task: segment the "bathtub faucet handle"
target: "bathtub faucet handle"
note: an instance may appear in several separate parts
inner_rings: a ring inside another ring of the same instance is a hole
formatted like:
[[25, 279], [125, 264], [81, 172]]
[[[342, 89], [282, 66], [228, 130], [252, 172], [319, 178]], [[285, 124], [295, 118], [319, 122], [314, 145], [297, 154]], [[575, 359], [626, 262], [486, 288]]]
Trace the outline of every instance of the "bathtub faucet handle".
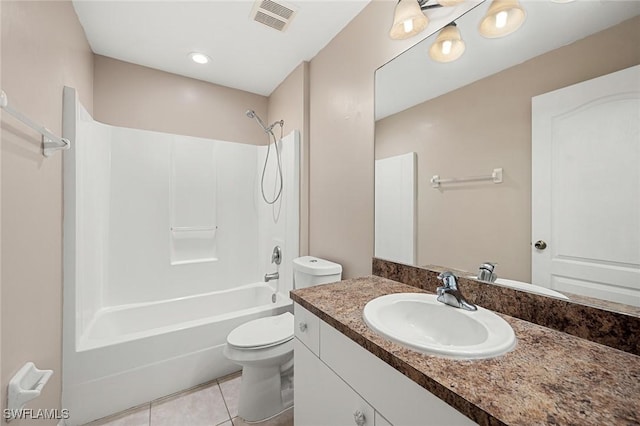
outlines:
[[282, 260], [282, 254], [281, 249], [279, 246], [275, 246], [272, 253], [271, 263], [275, 263], [276, 265], [280, 265]]

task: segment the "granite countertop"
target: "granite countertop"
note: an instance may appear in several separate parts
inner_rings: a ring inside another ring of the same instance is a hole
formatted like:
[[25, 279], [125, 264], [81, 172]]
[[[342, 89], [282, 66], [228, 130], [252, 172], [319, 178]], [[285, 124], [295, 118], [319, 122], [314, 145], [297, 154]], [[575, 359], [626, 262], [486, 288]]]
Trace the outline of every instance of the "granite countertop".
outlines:
[[367, 276], [319, 286], [296, 290], [290, 294], [293, 300], [384, 361], [479, 424], [502, 425], [547, 425], [551, 424], [576, 425], [640, 425], [640, 357], [635, 355], [502, 314], [497, 313], [512, 326], [518, 340], [516, 348], [507, 354], [493, 359], [468, 361], [454, 360], [423, 354], [387, 340], [370, 330], [361, 317], [366, 302], [385, 294], [422, 291], [414, 287], [376, 276]]

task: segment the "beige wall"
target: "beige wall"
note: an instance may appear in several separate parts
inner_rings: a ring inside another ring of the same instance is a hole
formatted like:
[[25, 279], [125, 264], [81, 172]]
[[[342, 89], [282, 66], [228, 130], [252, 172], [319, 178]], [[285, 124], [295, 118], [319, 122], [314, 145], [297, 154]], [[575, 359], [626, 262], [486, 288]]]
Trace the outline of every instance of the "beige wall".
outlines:
[[[3, 325], [2, 316], [2, 243], [1, 245], [2, 237], [2, 192], [1, 187], [2, 165], [2, 133], [0, 129], [0, 401], [5, 401], [6, 395], [4, 382], [2, 382], [4, 375], [3, 376], [2, 359], [2, 323]], [[0, 87], [2, 87], [2, 59], [1, 50], [2, 19], [1, 20], [2, 12], [2, 3], [0, 0]], [[0, 110], [0, 124], [2, 121], [3, 114], [1, 108]], [[4, 408], [6, 404], [0, 403], [0, 407]]]
[[[62, 159], [60, 152], [46, 160], [40, 153], [40, 135], [3, 113], [1, 127], [2, 174], [1, 185], [2, 213], [2, 311], [2, 356], [1, 387], [4, 392], [10, 378], [26, 361], [33, 361], [39, 368], [52, 369], [54, 374], [40, 397], [26, 408], [60, 408], [61, 379], [62, 281]], [[63, 85], [76, 87], [83, 102], [91, 111], [93, 103], [92, 77], [93, 73], [93, 56], [70, 2], [2, 1], [2, 73], [1, 87], [6, 92], [13, 107], [57, 134], [61, 134]], [[36, 421], [15, 421], [12, 425], [31, 424], [44, 425], [58, 422]], [[1, 407], [7, 406], [4, 394]]]
[[141, 66], [98, 55], [95, 55], [94, 92], [94, 119], [112, 125], [258, 145], [267, 144], [267, 139], [259, 126], [245, 115], [245, 110], [252, 109], [265, 121], [267, 116], [267, 97]]
[[396, 1], [374, 0], [311, 61], [310, 80], [310, 254], [339, 262], [343, 265], [343, 278], [370, 274], [373, 251], [374, 129], [374, 73], [376, 69], [427, 35], [423, 34], [416, 38], [402, 41], [391, 40], [388, 35]]
[[[531, 273], [531, 97], [640, 63], [640, 51], [636, 42], [640, 37], [640, 17], [636, 17], [617, 26], [543, 55], [462, 88], [376, 122], [376, 159], [416, 151], [418, 158], [418, 265], [435, 264], [473, 271], [484, 261], [497, 261], [499, 276], [530, 282]], [[488, 184], [457, 185], [443, 190], [433, 189], [429, 183], [430, 176], [437, 174], [443, 177], [483, 175], [498, 167], [504, 168], [504, 182], [498, 185]]]
[[270, 94], [268, 101], [268, 122], [272, 123], [280, 119], [285, 119], [284, 134], [286, 135], [293, 130], [298, 129], [301, 135], [300, 197], [300, 255], [307, 255], [309, 251], [309, 62], [303, 62]]

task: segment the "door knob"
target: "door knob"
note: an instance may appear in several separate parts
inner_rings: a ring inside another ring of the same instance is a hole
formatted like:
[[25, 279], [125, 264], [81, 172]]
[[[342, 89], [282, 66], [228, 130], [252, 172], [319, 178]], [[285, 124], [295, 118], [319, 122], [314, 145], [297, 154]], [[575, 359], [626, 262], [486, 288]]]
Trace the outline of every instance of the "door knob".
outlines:
[[538, 240], [534, 245], [535, 248], [539, 250], [543, 250], [546, 249], [547, 245], [546, 241]]
[[366, 422], [365, 416], [363, 412], [360, 410], [358, 410], [353, 413], [354, 419], [355, 422], [357, 426], [364, 426]]

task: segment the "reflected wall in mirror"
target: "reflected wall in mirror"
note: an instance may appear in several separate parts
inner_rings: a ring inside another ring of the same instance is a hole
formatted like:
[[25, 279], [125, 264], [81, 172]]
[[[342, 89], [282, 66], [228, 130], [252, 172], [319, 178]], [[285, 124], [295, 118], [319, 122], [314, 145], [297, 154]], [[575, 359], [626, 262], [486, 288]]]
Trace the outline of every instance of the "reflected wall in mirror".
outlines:
[[[466, 44], [466, 51], [458, 61], [443, 64], [432, 61], [427, 53], [436, 35], [428, 38], [376, 71], [376, 124], [375, 155], [377, 160], [412, 152], [417, 152], [417, 242], [416, 265], [442, 265], [475, 273], [484, 261], [497, 262], [497, 277], [532, 283], [532, 258], [538, 251], [532, 245], [538, 238], [532, 236], [532, 177], [532, 98], [553, 91], [640, 64], [640, 3], [624, 1], [579, 1], [561, 4], [549, 1], [521, 1], [528, 18], [518, 31], [502, 39], [484, 39], [477, 32], [478, 25], [489, 4], [485, 2], [455, 21]], [[638, 214], [618, 243], [629, 247], [631, 259], [613, 266], [625, 273], [622, 303], [640, 306], [640, 296], [629, 287], [640, 288], [640, 234]], [[639, 209], [640, 189], [637, 167], [640, 148], [637, 143], [630, 149], [635, 158], [619, 158], [621, 167], [636, 169], [635, 186], [627, 187], [624, 208]], [[503, 168], [503, 181], [499, 185], [488, 181], [452, 184], [434, 188], [429, 180], [436, 174], [442, 178], [489, 175], [497, 168]], [[592, 228], [607, 229], [612, 217], [603, 217], [602, 222], [590, 217]], [[533, 282], [546, 287], [567, 291], [555, 282]], [[588, 293], [592, 297], [607, 299], [606, 291]], [[552, 241], [547, 241], [550, 252], [556, 249]], [[640, 117], [631, 124], [637, 127]]]

